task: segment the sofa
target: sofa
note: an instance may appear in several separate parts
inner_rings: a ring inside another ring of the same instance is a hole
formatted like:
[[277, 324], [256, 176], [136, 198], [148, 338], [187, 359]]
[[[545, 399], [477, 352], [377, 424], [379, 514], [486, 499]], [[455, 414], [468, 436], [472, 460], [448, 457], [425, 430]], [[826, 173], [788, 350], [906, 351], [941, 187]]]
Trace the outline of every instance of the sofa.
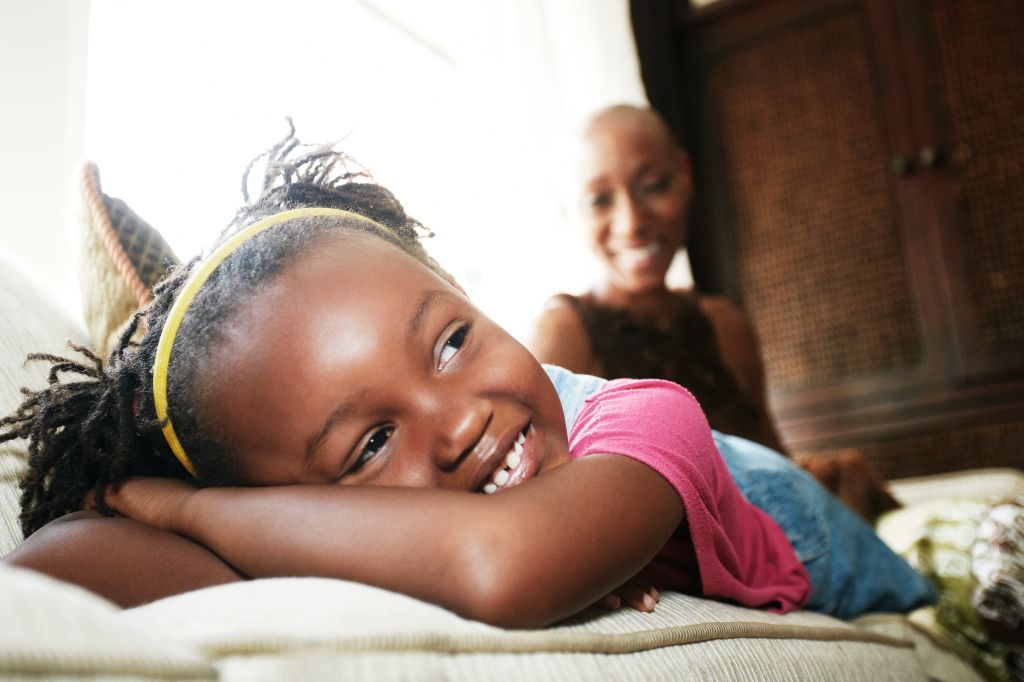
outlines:
[[[849, 623], [808, 611], [779, 615], [676, 593], [665, 593], [654, 613], [590, 609], [564, 622], [539, 630], [505, 630], [465, 619], [436, 606], [373, 587], [339, 580], [314, 578], [263, 579], [208, 588], [124, 610], [76, 586], [0, 562], [0, 679], [152, 680], [167, 679], [276, 680], [339, 679], [364, 680], [698, 680], [980, 680], [984, 678], [936, 623], [932, 607], [907, 615], [874, 613]], [[143, 235], [148, 247], [130, 243], [149, 228], [100, 191], [97, 169], [87, 163], [82, 175], [84, 321], [57, 305], [42, 283], [16, 264], [10, 253], [0, 253], [0, 410], [6, 416], [18, 405], [21, 386], [39, 387], [45, 380], [45, 366], [23, 363], [27, 352], [63, 352], [69, 339], [102, 350], [130, 310], [143, 301], [160, 266], [174, 257], [156, 234]], [[887, 516], [878, 528], [885, 539], [904, 554], [913, 553], [927, 520], [953, 498], [992, 499], [1024, 494], [1024, 473], [1011, 469], [967, 472], [893, 482], [893, 490], [908, 506]], [[23, 541], [18, 520], [18, 480], [26, 464], [25, 442], [0, 444], [0, 558]], [[148, 257], [153, 272], [139, 266]]]

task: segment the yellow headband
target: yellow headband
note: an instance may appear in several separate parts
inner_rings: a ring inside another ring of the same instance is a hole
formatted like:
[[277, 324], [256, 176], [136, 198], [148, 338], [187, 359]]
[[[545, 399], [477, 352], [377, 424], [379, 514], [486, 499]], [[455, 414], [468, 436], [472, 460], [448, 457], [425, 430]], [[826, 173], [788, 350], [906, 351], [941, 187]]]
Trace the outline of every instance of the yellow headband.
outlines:
[[297, 218], [334, 216], [357, 220], [368, 224], [384, 232], [389, 232], [388, 228], [369, 218], [346, 210], [321, 207], [310, 207], [284, 211], [264, 218], [241, 230], [219, 246], [203, 261], [198, 265], [182, 288], [165, 321], [157, 347], [153, 370], [154, 405], [157, 417], [164, 422], [162, 430], [168, 444], [179, 462], [196, 479], [196, 470], [176, 435], [168, 413], [167, 390], [167, 374], [174, 340], [186, 312], [197, 293], [213, 272], [232, 252], [249, 239], [271, 227]]

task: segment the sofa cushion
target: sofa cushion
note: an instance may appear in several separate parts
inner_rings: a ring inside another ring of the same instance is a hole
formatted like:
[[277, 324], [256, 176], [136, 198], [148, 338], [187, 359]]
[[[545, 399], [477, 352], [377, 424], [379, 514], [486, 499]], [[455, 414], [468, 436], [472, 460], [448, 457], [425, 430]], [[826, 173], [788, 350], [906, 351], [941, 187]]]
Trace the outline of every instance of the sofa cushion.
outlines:
[[980, 680], [968, 667], [915, 631], [900, 616], [875, 617], [862, 628], [818, 614], [799, 612], [784, 616], [666, 592], [654, 613], [592, 610], [548, 629], [511, 631], [469, 621], [433, 605], [387, 591], [350, 582], [317, 578], [276, 578], [224, 585], [164, 599], [126, 611], [77, 587], [0, 563], [0, 679], [219, 679], [224, 680], [341, 679], [364, 680], [423, 679], [470, 680], [660, 679], [665, 680], [709, 679], [752, 680], [774, 679], [915, 680]]
[[16, 678], [39, 679], [106, 679], [131, 680], [216, 679], [215, 670], [198, 652], [182, 643], [148, 636], [121, 618], [120, 610], [114, 605], [78, 587], [52, 579], [41, 574], [0, 564], [0, 678], [7, 680]]
[[[885, 635], [818, 614], [803, 612], [780, 615], [667, 592], [653, 614], [645, 614], [626, 609], [613, 612], [590, 610], [559, 625], [541, 630], [506, 630], [463, 619], [436, 606], [387, 591], [350, 582], [316, 578], [277, 578], [230, 584], [184, 594], [125, 611], [123, 617], [139, 631], [154, 637], [173, 639], [203, 652], [216, 664], [222, 680], [297, 679], [515, 679], [538, 680], [591, 679], [828, 679], [843, 670], [843, 680], [925, 679], [919, 654], [903, 634]], [[966, 680], [977, 679], [964, 666]]]
[[123, 201], [103, 194], [97, 165], [86, 161], [82, 166], [79, 179], [81, 228], [83, 232], [80, 274], [83, 299], [83, 311], [93, 350], [106, 359], [124, 325], [135, 310], [152, 300], [152, 287], [178, 260], [173, 251], [159, 232], [139, 216]]
[[[46, 287], [20, 268], [9, 253], [0, 251], [0, 337], [0, 415], [6, 416], [12, 413], [22, 401], [21, 387], [37, 389], [45, 386], [49, 363], [24, 363], [30, 352], [67, 353], [69, 339], [81, 344], [87, 343], [87, 336], [81, 325], [70, 312], [60, 307]], [[19, 480], [24, 470], [27, 456], [27, 443], [22, 439], [0, 443], [0, 556], [5, 555], [21, 542], [22, 536], [19, 519]]]

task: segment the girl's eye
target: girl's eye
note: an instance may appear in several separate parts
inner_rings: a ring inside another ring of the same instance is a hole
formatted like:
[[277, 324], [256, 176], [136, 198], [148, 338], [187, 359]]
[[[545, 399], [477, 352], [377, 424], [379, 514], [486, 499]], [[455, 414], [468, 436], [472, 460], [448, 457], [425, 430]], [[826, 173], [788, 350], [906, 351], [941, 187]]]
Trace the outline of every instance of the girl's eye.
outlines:
[[356, 460], [350, 468], [346, 470], [344, 475], [352, 474], [359, 470], [363, 465], [377, 455], [384, 447], [393, 432], [393, 427], [388, 426], [378, 429], [371, 434], [361, 449]]
[[438, 370], [443, 369], [446, 365], [464, 344], [470, 328], [470, 324], [464, 324], [455, 331], [446, 341], [440, 353], [438, 364]]

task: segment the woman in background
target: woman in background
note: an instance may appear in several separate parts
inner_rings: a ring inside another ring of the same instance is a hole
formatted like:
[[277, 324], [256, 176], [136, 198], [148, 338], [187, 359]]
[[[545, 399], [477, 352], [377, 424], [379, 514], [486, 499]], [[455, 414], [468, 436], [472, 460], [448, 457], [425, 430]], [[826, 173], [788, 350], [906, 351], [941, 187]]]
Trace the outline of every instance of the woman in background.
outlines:
[[[575, 177], [575, 216], [585, 229], [587, 241], [603, 266], [603, 281], [583, 295], [557, 294], [544, 305], [529, 346], [540, 362], [558, 365], [576, 372], [610, 378], [661, 378], [686, 386], [699, 401], [713, 429], [757, 442], [786, 453], [768, 408], [759, 342], [747, 316], [724, 297], [671, 289], [665, 278], [676, 252], [687, 240], [687, 215], [693, 191], [689, 159], [661, 118], [653, 110], [618, 104], [595, 113], [583, 129]], [[800, 464], [868, 521], [899, 504], [887, 491], [879, 475], [857, 451], [832, 458], [809, 458]]]

